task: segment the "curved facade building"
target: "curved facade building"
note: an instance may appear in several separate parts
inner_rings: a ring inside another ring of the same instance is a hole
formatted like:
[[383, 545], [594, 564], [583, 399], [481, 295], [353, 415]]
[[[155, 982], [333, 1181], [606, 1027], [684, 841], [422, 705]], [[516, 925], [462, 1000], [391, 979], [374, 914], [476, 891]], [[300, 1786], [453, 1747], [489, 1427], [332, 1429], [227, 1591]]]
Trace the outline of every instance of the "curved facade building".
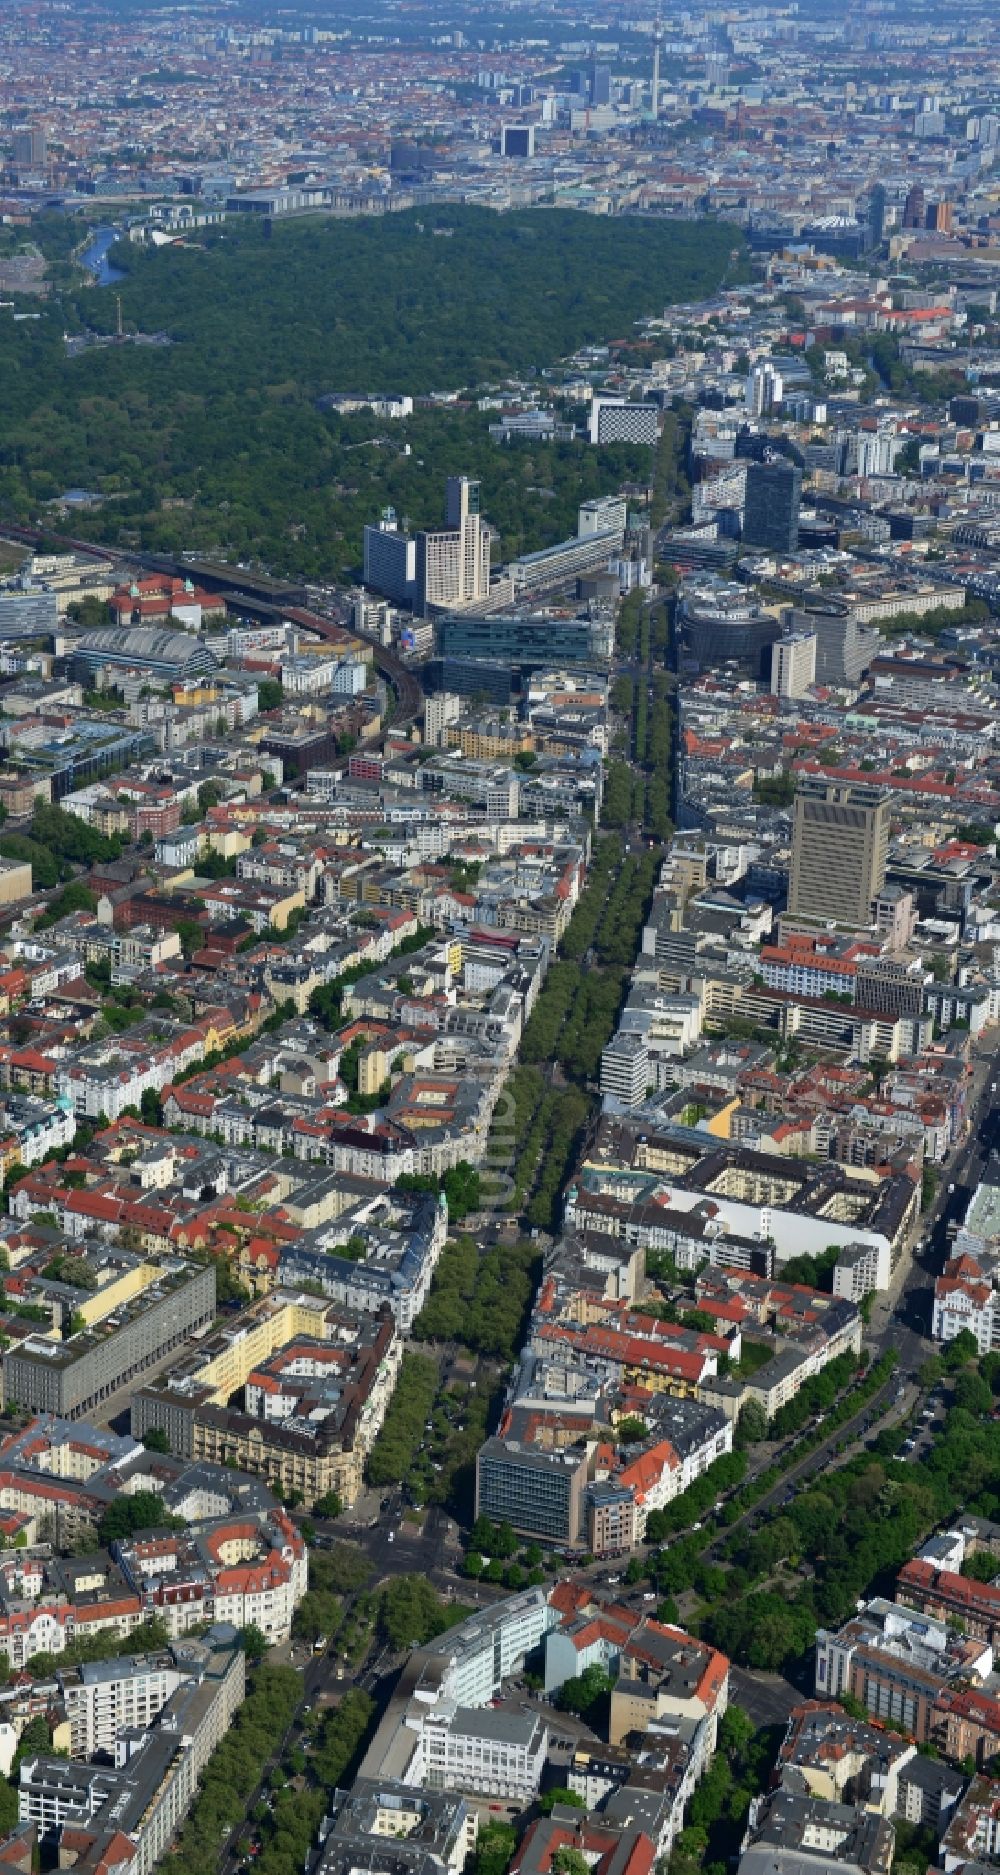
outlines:
[[713, 669], [734, 662], [755, 680], [770, 681], [771, 647], [782, 636], [782, 624], [778, 616], [761, 608], [744, 587], [726, 581], [700, 583], [686, 588], [679, 603], [677, 621], [684, 650], [700, 669]]
[[218, 659], [203, 640], [195, 634], [166, 627], [99, 628], [82, 634], [69, 649], [75, 671], [89, 681], [101, 669], [109, 665], [134, 669], [168, 681], [214, 672], [218, 669]]

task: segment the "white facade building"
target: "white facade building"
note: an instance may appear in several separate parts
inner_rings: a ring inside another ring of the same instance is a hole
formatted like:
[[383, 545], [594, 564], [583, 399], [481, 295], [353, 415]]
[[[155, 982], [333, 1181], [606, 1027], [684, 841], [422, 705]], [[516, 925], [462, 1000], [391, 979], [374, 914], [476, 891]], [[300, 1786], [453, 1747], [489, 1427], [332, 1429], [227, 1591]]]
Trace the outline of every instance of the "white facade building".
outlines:
[[99, 1751], [114, 1755], [117, 1733], [122, 1727], [148, 1727], [185, 1678], [168, 1655], [122, 1656], [81, 1666], [77, 1684], [69, 1673], [63, 1677], [63, 1696], [71, 1731], [71, 1755], [75, 1758], [89, 1758]]
[[592, 444], [602, 445], [617, 442], [645, 445], [656, 447], [659, 431], [659, 413], [656, 405], [643, 403], [628, 403], [623, 399], [595, 397], [592, 403], [589, 424], [589, 439]]
[[479, 1707], [461, 1707], [450, 1701], [441, 1701], [421, 1719], [420, 1750], [415, 1752], [407, 1768], [406, 1782], [418, 1782], [433, 1789], [473, 1792], [524, 1806], [537, 1794], [548, 1751], [548, 1728], [538, 1715]]

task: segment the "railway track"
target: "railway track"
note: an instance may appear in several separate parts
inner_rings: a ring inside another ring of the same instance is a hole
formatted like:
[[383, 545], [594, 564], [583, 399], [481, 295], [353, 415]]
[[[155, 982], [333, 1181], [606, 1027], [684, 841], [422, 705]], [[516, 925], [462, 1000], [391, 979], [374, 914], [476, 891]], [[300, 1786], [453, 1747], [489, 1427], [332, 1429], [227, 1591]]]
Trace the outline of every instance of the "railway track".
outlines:
[[[146, 572], [168, 573], [177, 577], [190, 577], [190, 565], [160, 555], [112, 552], [108, 547], [48, 530], [6, 524], [0, 532], [35, 549], [54, 547], [95, 559], [115, 558]], [[245, 585], [224, 566], [212, 564], [212, 585], [235, 602], [242, 597], [256, 616], [285, 619], [325, 639], [338, 639], [345, 629], [337, 620], [300, 605], [288, 605], [244, 593]], [[421, 714], [424, 694], [418, 678], [392, 651], [373, 636], [352, 626], [350, 633], [372, 647], [375, 666], [394, 692], [397, 700], [394, 728], [408, 728]]]

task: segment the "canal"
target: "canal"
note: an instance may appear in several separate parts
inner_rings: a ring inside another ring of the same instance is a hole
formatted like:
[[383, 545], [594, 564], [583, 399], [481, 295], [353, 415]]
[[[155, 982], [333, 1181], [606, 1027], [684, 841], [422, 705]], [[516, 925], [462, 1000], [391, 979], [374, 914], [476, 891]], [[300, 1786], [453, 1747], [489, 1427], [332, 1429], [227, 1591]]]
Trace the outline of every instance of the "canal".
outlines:
[[119, 229], [107, 227], [95, 231], [92, 240], [80, 256], [81, 264], [91, 272], [97, 285], [105, 286], [126, 278], [124, 272], [111, 264], [108, 259], [109, 252], [119, 237]]

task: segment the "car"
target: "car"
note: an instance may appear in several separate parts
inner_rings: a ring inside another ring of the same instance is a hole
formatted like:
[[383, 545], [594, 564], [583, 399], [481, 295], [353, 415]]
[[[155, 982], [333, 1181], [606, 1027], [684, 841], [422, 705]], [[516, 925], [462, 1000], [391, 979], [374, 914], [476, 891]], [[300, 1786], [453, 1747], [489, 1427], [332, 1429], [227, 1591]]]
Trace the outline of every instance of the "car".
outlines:
[[650, 1603], [654, 1602], [658, 1599], [654, 1593], [644, 1593], [642, 1599], [644, 1603]]
[[387, 1538], [387, 1542], [390, 1544], [394, 1543], [395, 1539], [395, 1532], [390, 1532]]

